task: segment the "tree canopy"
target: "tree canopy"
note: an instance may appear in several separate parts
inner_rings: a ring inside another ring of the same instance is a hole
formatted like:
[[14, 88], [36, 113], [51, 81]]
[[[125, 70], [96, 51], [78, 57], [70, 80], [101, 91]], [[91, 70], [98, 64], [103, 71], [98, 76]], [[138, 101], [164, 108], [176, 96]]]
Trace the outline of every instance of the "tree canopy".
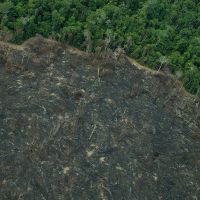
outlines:
[[0, 31], [13, 32], [13, 42], [19, 43], [33, 36], [38, 33], [44, 36], [66, 42], [76, 47], [90, 51], [94, 50], [98, 46], [103, 46], [107, 48], [115, 49], [120, 46], [125, 50], [127, 54], [152, 68], [159, 70], [161, 67], [166, 66], [170, 68], [172, 72], [182, 74], [180, 78], [183, 82], [186, 89], [195, 94], [200, 94], [200, 4], [198, 0], [184, 0], [180, 1], [176, 0], [58, 0], [5, 0], [0, 3]]

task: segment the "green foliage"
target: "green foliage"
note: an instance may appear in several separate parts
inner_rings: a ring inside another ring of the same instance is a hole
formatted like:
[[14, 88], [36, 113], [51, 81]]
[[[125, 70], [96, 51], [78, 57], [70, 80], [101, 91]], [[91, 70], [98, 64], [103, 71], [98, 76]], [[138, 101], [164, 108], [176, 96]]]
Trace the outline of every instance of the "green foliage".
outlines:
[[[165, 63], [175, 73], [180, 71], [183, 73], [182, 80], [186, 88], [193, 93], [198, 93], [200, 85], [200, 4], [198, 0], [184, 0], [180, 1], [168, 0], [58, 0], [4, 0], [0, 5], [0, 29], [12, 31], [15, 37], [15, 42], [19, 43], [37, 33], [66, 42], [82, 49], [88, 48], [94, 50], [96, 46], [102, 45], [106, 48], [114, 49], [120, 46], [131, 56], [153, 68], [159, 69], [164, 57]], [[86, 36], [86, 31], [89, 35]]]

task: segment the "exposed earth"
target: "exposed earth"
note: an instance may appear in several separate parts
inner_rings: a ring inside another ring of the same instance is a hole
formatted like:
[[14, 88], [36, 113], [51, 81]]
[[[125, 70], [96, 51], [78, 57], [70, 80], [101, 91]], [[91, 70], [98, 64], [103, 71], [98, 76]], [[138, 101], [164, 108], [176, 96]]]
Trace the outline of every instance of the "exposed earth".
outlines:
[[20, 46], [0, 42], [0, 200], [92, 200], [187, 200], [200, 200], [200, 101], [198, 97], [188, 94], [178, 80], [171, 75], [140, 68], [133, 64], [123, 55], [115, 53], [101, 51], [91, 54], [82, 52], [54, 41], [36, 37], [29, 40]]

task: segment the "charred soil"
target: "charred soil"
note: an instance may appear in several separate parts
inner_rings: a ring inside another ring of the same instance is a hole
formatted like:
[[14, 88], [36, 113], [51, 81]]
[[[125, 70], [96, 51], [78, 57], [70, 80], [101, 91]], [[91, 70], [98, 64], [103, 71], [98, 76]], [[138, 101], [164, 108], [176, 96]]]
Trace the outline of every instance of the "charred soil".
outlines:
[[5, 43], [0, 43], [0, 195], [2, 200], [21, 199], [37, 200], [94, 199], [134, 200], [157, 199], [198, 199], [200, 194], [200, 99], [185, 92], [181, 84], [172, 76], [150, 71], [133, 65], [123, 56], [115, 57], [111, 54], [100, 53], [88, 54], [47, 39], [38, 37], [31, 39], [20, 46], [16, 46]]

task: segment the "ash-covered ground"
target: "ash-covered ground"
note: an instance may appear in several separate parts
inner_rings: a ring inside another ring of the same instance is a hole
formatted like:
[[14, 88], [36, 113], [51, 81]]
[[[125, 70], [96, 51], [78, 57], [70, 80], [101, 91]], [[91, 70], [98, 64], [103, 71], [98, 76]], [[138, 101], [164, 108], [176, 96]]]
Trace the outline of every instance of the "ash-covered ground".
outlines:
[[125, 57], [110, 53], [99, 52], [92, 54], [84, 53], [53, 41], [38, 37], [30, 39], [21, 46], [17, 46], [0, 43], [0, 199], [5, 200], [125, 200], [196, 200], [200, 199], [200, 102], [199, 98], [186, 93], [180, 83], [173, 76], [138, 68], [130, 64]]

